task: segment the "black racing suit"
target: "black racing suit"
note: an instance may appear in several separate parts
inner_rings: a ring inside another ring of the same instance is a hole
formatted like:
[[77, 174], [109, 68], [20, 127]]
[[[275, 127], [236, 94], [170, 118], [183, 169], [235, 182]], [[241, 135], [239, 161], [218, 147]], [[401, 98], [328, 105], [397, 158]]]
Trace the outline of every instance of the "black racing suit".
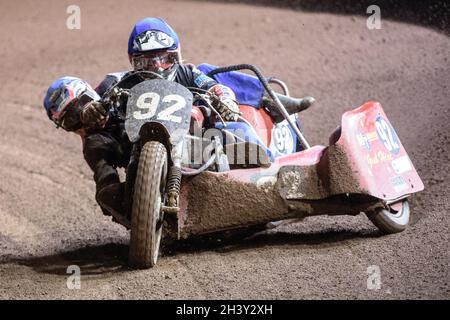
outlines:
[[[117, 117], [112, 117], [108, 121], [103, 129], [88, 134], [85, 138], [83, 148], [84, 158], [94, 173], [94, 178], [96, 185], [96, 195], [106, 186], [120, 182], [118, 173], [116, 168], [129, 166], [127, 170], [136, 170], [138, 161], [138, 153], [132, 150], [132, 145], [129, 140], [124, 128], [124, 120]], [[193, 87], [207, 90], [217, 84], [217, 82], [200, 71], [193, 65], [188, 64], [184, 65], [175, 65], [176, 69], [176, 75], [174, 81], [186, 87]], [[109, 88], [120, 81], [127, 73], [109, 74], [96, 88], [97, 93], [102, 97]]]

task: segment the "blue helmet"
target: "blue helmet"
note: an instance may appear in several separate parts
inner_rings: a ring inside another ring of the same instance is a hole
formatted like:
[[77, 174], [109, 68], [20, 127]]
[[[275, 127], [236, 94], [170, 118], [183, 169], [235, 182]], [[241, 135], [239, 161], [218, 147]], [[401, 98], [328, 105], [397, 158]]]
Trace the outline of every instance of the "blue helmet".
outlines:
[[70, 102], [79, 102], [83, 104], [93, 100], [98, 100], [100, 99], [99, 95], [95, 92], [89, 84], [77, 77], [66, 76], [58, 79], [52, 83], [48, 89], [43, 101], [44, 107], [49, 118], [58, 126], [63, 126], [63, 119], [69, 105], [74, 105]]
[[131, 55], [149, 51], [165, 49], [166, 50], [175, 51], [179, 49], [179, 40], [175, 31], [161, 18], [149, 18], [149, 17], [141, 20], [134, 25], [128, 41], [128, 54]]
[[174, 30], [161, 18], [145, 18], [135, 24], [129, 38], [128, 45], [128, 49], [129, 59], [134, 71], [146, 71], [151, 72], [166, 80], [173, 80], [176, 75], [176, 64], [181, 62], [181, 57], [178, 37]]

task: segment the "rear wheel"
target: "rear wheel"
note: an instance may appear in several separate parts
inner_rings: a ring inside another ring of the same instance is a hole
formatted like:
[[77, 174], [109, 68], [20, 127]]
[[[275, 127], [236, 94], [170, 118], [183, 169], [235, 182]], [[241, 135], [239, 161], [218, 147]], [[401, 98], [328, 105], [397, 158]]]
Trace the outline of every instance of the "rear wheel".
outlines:
[[388, 234], [397, 233], [405, 230], [409, 222], [410, 218], [410, 210], [408, 200], [405, 200], [389, 205], [389, 209], [383, 208], [378, 209], [372, 212], [367, 214], [368, 218], [372, 221], [372, 223], [380, 229], [383, 233]]
[[161, 211], [161, 205], [165, 197], [165, 185], [167, 174], [167, 155], [166, 148], [161, 143], [154, 141], [146, 143], [141, 151], [134, 189], [131, 223], [131, 232], [129, 250], [129, 262], [131, 266], [138, 268], [146, 268], [153, 267], [156, 263], [158, 258], [162, 231], [163, 219], [163, 215]]

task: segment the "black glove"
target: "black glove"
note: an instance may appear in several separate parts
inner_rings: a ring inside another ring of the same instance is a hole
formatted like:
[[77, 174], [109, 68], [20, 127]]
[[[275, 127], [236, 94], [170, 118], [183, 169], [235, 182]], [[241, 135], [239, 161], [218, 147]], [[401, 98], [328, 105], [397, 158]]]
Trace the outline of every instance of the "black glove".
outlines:
[[101, 102], [97, 101], [92, 101], [85, 105], [81, 112], [81, 120], [84, 126], [90, 128], [103, 127], [107, 120], [107, 110]]

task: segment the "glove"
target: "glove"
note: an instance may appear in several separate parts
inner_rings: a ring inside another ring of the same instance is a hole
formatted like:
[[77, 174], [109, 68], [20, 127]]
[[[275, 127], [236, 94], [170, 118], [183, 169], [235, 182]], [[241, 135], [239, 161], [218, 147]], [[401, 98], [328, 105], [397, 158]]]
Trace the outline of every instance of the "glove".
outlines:
[[240, 114], [238, 105], [233, 99], [229, 98], [220, 98], [220, 99], [216, 105], [217, 110], [221, 116], [225, 121], [237, 121], [238, 118]]
[[94, 128], [103, 127], [107, 120], [107, 110], [104, 105], [100, 102], [96, 101], [92, 101], [85, 105], [81, 112], [81, 120], [84, 126], [90, 128]]
[[211, 93], [209, 97], [209, 101], [210, 101], [212, 105], [218, 112], [225, 121], [237, 121], [240, 114], [239, 111], [239, 107], [233, 99], [235, 96], [234, 92], [228, 87], [220, 84], [216, 84], [207, 91]]

